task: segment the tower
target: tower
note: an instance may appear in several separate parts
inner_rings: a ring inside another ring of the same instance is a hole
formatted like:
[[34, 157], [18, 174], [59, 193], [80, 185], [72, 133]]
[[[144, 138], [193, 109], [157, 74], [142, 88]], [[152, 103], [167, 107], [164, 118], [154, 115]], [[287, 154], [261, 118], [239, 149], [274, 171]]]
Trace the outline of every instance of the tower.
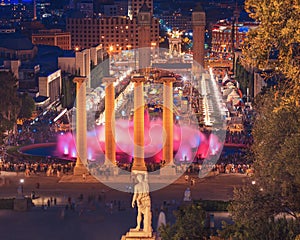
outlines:
[[[204, 46], [205, 32], [206, 18], [205, 13], [200, 5], [197, 5], [192, 13], [192, 17], [193, 35], [193, 59], [196, 63], [197, 66], [199, 63], [201, 68], [204, 68]], [[193, 69], [195, 69], [195, 66], [193, 66]]]
[[36, 4], [36, 0], [34, 0], [33, 3], [33, 13], [34, 17], [33, 15], [33, 20], [37, 20], [37, 13]]
[[139, 45], [139, 52], [138, 50], [139, 56], [139, 68], [140, 70], [146, 68], [150, 66], [151, 58], [151, 22], [152, 18], [151, 9], [147, 6], [145, 2], [144, 3], [139, 11], [137, 20], [138, 24]]
[[151, 14], [153, 14], [153, 0], [128, 0], [128, 15], [130, 18], [131, 19], [135, 17], [137, 17], [138, 14], [143, 5], [146, 4], [150, 10]]
[[233, 13], [232, 21], [231, 42], [232, 44], [231, 49], [233, 62], [232, 66], [232, 70], [236, 75], [235, 71], [236, 67], [236, 55], [235, 57], [236, 52], [235, 50], [239, 48], [239, 42], [238, 25], [238, 21], [240, 13], [238, 8], [237, 1], [236, 2], [235, 9]]

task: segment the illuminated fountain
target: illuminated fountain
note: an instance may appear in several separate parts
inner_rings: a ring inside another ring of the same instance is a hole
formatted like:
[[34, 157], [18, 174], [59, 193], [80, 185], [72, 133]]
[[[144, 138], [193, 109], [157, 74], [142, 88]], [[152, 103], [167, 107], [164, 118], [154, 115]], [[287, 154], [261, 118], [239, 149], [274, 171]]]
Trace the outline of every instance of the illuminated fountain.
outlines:
[[[175, 162], [193, 161], [195, 156], [201, 156], [201, 158], [205, 158], [215, 154], [221, 150], [222, 144], [216, 135], [212, 134], [208, 135], [201, 132], [195, 127], [185, 125], [173, 124], [174, 133], [173, 138], [174, 156]], [[146, 162], [150, 162], [159, 163], [163, 158], [162, 153], [163, 139], [162, 135], [163, 129], [163, 124], [162, 119], [150, 120], [148, 111], [146, 109], [144, 122], [145, 128], [145, 147], [144, 151]], [[119, 162], [126, 163], [131, 162], [134, 155], [134, 145], [132, 144], [134, 140], [133, 120], [123, 119], [117, 119], [115, 125], [116, 153], [116, 160]], [[99, 126], [96, 126], [94, 130], [87, 133], [87, 156], [89, 161], [94, 161], [99, 160], [104, 162], [105, 144], [105, 125], [103, 124]], [[67, 133], [58, 136], [57, 150], [66, 157], [71, 158], [76, 158], [76, 148], [75, 144], [76, 140], [72, 133]]]

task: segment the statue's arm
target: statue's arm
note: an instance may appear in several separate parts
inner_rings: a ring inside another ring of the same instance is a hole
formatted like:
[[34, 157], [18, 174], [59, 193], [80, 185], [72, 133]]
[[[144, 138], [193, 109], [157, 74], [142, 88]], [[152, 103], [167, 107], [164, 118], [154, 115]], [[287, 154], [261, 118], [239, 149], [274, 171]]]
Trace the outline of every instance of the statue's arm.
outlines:
[[135, 187], [134, 192], [134, 194], [132, 200], [132, 208], [134, 208], [136, 199], [137, 199], [137, 191]]

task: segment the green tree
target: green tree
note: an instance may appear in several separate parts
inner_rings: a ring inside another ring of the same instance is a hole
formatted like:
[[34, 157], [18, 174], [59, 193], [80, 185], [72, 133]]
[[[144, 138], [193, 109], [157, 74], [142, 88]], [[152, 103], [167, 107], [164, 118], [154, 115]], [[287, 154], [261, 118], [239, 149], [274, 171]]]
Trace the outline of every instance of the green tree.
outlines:
[[16, 121], [20, 108], [20, 100], [18, 96], [17, 95], [17, 81], [16, 79], [11, 72], [0, 72], [0, 82], [1, 86], [0, 91], [0, 100], [1, 104], [0, 109], [0, 141], [2, 142], [4, 137], [4, 133], [8, 131], [8, 132], [14, 129], [15, 124], [16, 126]]
[[169, 224], [169, 223], [165, 226], [160, 227], [160, 235], [163, 240], [170, 240], [168, 239], [177, 240], [189, 240], [200, 239], [198, 240], [204, 239], [208, 235], [208, 231], [205, 227], [206, 217], [206, 213], [199, 204], [193, 203], [195, 204], [191, 204], [182, 206], [176, 211], [174, 213], [176, 220], [173, 225]]
[[21, 106], [20, 111], [18, 117], [19, 118], [23, 118], [27, 119], [31, 117], [32, 115], [32, 113], [35, 109], [35, 103], [32, 97], [27, 94], [25, 94], [20, 97], [21, 99]]
[[[229, 209], [230, 209], [235, 224], [231, 226], [226, 226], [222, 234], [224, 238], [232, 237], [235, 239], [268, 239], [272, 240], [281, 239], [294, 239], [300, 232], [300, 223], [299, 219], [300, 207], [300, 177], [299, 173], [300, 165], [300, 108], [283, 108], [273, 112], [280, 104], [281, 98], [276, 96], [278, 92], [270, 91], [258, 99], [256, 107], [257, 114], [253, 130], [254, 143], [252, 149], [254, 156], [254, 165], [255, 173], [250, 183], [234, 192], [234, 200]], [[282, 212], [295, 220], [287, 220], [283, 218], [275, 220]], [[283, 94], [283, 90], [276, 90]]]
[[68, 75], [64, 75], [62, 79], [62, 100], [61, 98], [62, 106], [65, 108], [71, 108], [74, 104], [76, 92], [75, 90], [76, 86], [72, 79], [75, 77]]
[[[242, 60], [245, 65], [251, 65], [260, 69], [274, 69], [274, 74], [279, 73], [283, 73], [287, 79], [285, 91], [286, 91], [280, 106], [284, 106], [293, 107], [293, 105], [299, 106], [300, 102], [300, 65], [299, 58], [300, 30], [300, 4], [299, 0], [245, 0], [245, 9], [254, 20], [260, 23], [259, 27], [254, 30], [249, 32], [248, 38], [245, 42], [242, 53], [243, 57]], [[278, 57], [275, 61], [271, 56], [278, 52]]]

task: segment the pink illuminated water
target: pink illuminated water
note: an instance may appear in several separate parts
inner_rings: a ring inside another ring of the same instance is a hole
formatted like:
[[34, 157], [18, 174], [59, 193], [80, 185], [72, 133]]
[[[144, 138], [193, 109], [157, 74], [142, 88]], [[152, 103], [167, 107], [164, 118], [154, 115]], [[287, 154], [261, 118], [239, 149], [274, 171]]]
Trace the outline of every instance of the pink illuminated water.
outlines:
[[[208, 136], [201, 132], [196, 127], [174, 124], [173, 129], [173, 139], [174, 155], [175, 161], [192, 161], [198, 154], [202, 159], [220, 152], [222, 145], [217, 136], [212, 133]], [[162, 119], [150, 120], [148, 112], [145, 110], [145, 141], [145, 147], [144, 149], [146, 161], [159, 162], [162, 160], [163, 135]], [[117, 157], [117, 161], [124, 162], [128, 162], [132, 160], [134, 154], [133, 133], [133, 121], [131, 120], [117, 119], [115, 125], [116, 153]], [[87, 158], [90, 160], [103, 159], [105, 151], [105, 126], [101, 125], [96, 127], [94, 131], [88, 132], [87, 137]], [[75, 135], [69, 132], [69, 133], [59, 136], [57, 148], [58, 152], [70, 158], [76, 157], [76, 142]]]

